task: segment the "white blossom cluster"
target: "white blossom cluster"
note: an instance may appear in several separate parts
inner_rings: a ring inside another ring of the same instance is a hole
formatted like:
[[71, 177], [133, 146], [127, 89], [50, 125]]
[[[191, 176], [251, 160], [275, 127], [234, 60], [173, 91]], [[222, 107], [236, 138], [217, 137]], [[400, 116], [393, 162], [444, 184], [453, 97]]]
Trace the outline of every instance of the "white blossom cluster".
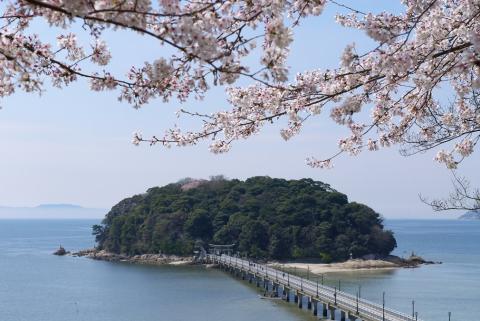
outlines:
[[[288, 139], [300, 132], [305, 121], [319, 115], [322, 110], [328, 109], [332, 120], [350, 129], [350, 136], [339, 139], [339, 154], [344, 153], [355, 155], [365, 149], [374, 151], [397, 144], [403, 144], [405, 153], [415, 153], [442, 145], [451, 146], [451, 150], [440, 150], [435, 159], [450, 168], [456, 168], [459, 162], [472, 153], [480, 137], [480, 0], [404, 0], [405, 13], [395, 15], [390, 13], [366, 14], [356, 11], [348, 15], [339, 15], [336, 20], [344, 26], [360, 29], [379, 44], [377, 48], [364, 54], [357, 53], [354, 44], [348, 46], [341, 57], [339, 69], [331, 70], [312, 70], [298, 74], [292, 83], [257, 83], [245, 88], [229, 88], [228, 93], [232, 109], [204, 116], [204, 125], [201, 131], [181, 134], [178, 130], [149, 142], [176, 143], [182, 145], [195, 144], [202, 138], [214, 139], [209, 148], [216, 153], [228, 151], [232, 142], [249, 137], [261, 130], [264, 125], [285, 118], [289, 124], [279, 132], [284, 139]], [[291, 42], [290, 35], [285, 30], [280, 38], [273, 34], [266, 37], [271, 44], [281, 48]], [[321, 159], [311, 157], [306, 160], [310, 166], [323, 168], [332, 167], [332, 157]], [[447, 88], [453, 95], [453, 103], [448, 105], [442, 104], [439, 97], [439, 88]], [[369, 109], [369, 122], [358, 114]]]
[[[173, 97], [183, 101], [192, 95], [198, 98], [213, 84], [232, 84], [241, 76], [264, 81], [282, 82], [288, 78], [285, 63], [292, 37], [291, 29], [294, 22], [308, 15], [319, 15], [325, 4], [325, 0], [285, 0], [225, 1], [213, 0], [197, 1], [161, 0], [157, 1], [143, 0], [16, 0], [4, 5], [0, 29], [0, 80], [0, 97], [10, 95], [19, 87], [29, 91], [40, 91], [45, 80], [50, 79], [55, 86], [64, 86], [82, 77], [89, 79], [92, 91], [119, 89], [119, 98], [138, 108], [155, 98], [169, 99]], [[171, 47], [176, 52], [169, 57], [161, 57], [143, 65], [131, 66], [123, 79], [107, 69], [112, 55], [101, 35], [104, 29], [130, 30], [150, 38], [161, 45]], [[28, 27], [33, 19], [44, 19], [51, 25], [58, 27], [66, 31], [57, 36], [57, 44], [41, 43]], [[259, 71], [250, 71], [243, 58], [255, 48], [255, 40], [263, 40], [261, 63], [264, 67]], [[81, 46], [75, 33], [69, 32], [76, 21], [80, 22], [92, 38], [90, 48]], [[88, 61], [100, 67], [89, 74], [83, 70], [84, 64]]]
[[[339, 60], [339, 67], [333, 70], [311, 70], [298, 74], [290, 84], [286, 61], [293, 38], [293, 29], [304, 17], [321, 14], [329, 0], [205, 0], [201, 1], [151, 0], [13, 0], [4, 6], [0, 31], [0, 97], [11, 95], [17, 90], [40, 92], [46, 79], [59, 88], [81, 78], [89, 79], [92, 91], [118, 90], [120, 99], [138, 108], [155, 98], [166, 100], [174, 98], [184, 101], [191, 96], [200, 97], [213, 85], [232, 85], [227, 91], [231, 108], [209, 115], [186, 113], [203, 119], [203, 127], [198, 131], [183, 131], [176, 126], [160, 137], [145, 138], [139, 133], [134, 134], [134, 145], [146, 141], [155, 144], [186, 146], [207, 139], [211, 141], [210, 148], [213, 153], [227, 152], [234, 141], [248, 138], [260, 131], [266, 124], [281, 121], [287, 125], [279, 132], [286, 141], [301, 132], [304, 122], [327, 112], [336, 123], [347, 127], [351, 133], [338, 141], [339, 153], [356, 155], [364, 149], [374, 151], [397, 144], [403, 144], [406, 153], [413, 153], [445, 145], [438, 153], [435, 159], [452, 169], [473, 152], [480, 136], [480, 0], [401, 0], [406, 9], [399, 14], [387, 13], [371, 14], [350, 8], [351, 13], [335, 17], [342, 26], [363, 30], [378, 46], [367, 53], [358, 53], [354, 44], [347, 46]], [[176, 51], [171, 57], [162, 57], [138, 66], [131, 66], [123, 80], [107, 69], [112, 55], [101, 35], [106, 28], [134, 31]], [[28, 28], [32, 19], [42, 19], [66, 32], [57, 36], [57, 43], [44, 43]], [[81, 21], [92, 38], [90, 47], [80, 45], [75, 34], [70, 32], [74, 21]], [[245, 58], [256, 48], [256, 42], [261, 42], [261, 70], [250, 70]], [[306, 162], [312, 167], [332, 167], [332, 157], [321, 160], [311, 156]], [[250, 78], [254, 84], [244, 88], [233, 86], [240, 77]], [[441, 89], [452, 93], [452, 103], [447, 105], [440, 99]], [[99, 69], [90, 73], [83, 71], [82, 66], [88, 61]], [[359, 113], [371, 115], [367, 122]]]

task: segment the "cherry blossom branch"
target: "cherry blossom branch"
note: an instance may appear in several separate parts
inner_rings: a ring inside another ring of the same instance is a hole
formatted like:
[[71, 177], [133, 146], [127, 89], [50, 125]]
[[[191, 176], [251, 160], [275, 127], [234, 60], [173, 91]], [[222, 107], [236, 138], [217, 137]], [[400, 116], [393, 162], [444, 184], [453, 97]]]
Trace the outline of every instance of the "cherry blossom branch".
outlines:
[[[176, 125], [161, 137], [144, 138], [139, 134], [134, 135], [134, 143], [146, 142], [156, 144], [186, 146], [210, 139], [210, 150], [215, 153], [227, 152], [237, 140], [250, 138], [270, 123], [283, 123], [280, 134], [285, 141], [299, 134], [307, 121], [313, 121], [326, 112], [337, 123], [349, 129], [349, 135], [338, 139], [338, 153], [321, 161], [310, 161], [311, 166], [330, 166], [334, 158], [345, 153], [355, 156], [364, 150], [373, 151], [399, 144], [409, 155], [449, 145], [450, 150], [438, 150], [436, 160], [453, 169], [477, 147], [480, 119], [477, 92], [480, 88], [480, 4], [470, 0], [403, 0], [405, 10], [398, 14], [385, 12], [374, 14], [331, 0], [331, 4], [349, 11], [346, 15], [337, 15], [336, 20], [342, 26], [361, 30], [376, 43], [373, 49], [359, 55], [354, 44], [348, 45], [340, 58], [340, 66], [332, 70], [315, 69], [300, 73], [291, 80], [286, 63], [295, 28], [305, 17], [320, 15], [327, 4], [327, 0], [248, 1], [203, 0], [199, 2], [132, 0], [121, 1], [14, 0], [6, 6], [1, 17], [7, 23], [0, 31], [0, 97], [10, 96], [17, 90], [41, 92], [47, 79], [58, 87], [66, 86], [80, 78], [88, 79], [92, 90], [119, 90], [119, 99], [138, 108], [158, 98], [168, 101], [175, 98], [184, 103], [189, 97], [201, 98], [212, 86], [227, 86], [229, 109], [209, 114], [181, 109], [180, 114], [201, 118], [199, 129], [182, 131]], [[131, 31], [146, 36], [155, 43], [172, 48], [175, 53], [129, 69], [124, 77], [112, 74], [108, 67], [112, 55], [102, 37], [105, 29]], [[41, 19], [58, 28], [57, 44], [45, 43], [28, 28], [33, 19]], [[80, 22], [91, 38], [91, 47], [81, 46], [72, 30], [75, 22]], [[260, 66], [254, 70], [245, 62], [254, 50], [260, 54]], [[445, 107], [439, 88], [450, 93], [452, 105]], [[240, 88], [235, 85], [240, 78], [251, 80], [251, 86]], [[86, 65], [93, 72], [82, 71]], [[366, 113], [370, 115], [368, 120], [361, 116]]]
[[430, 206], [436, 211], [459, 210], [480, 210], [480, 189], [472, 189], [469, 182], [465, 177], [461, 177], [457, 175], [455, 171], [452, 171], [452, 184], [454, 187], [454, 189], [446, 199], [439, 199], [430, 201], [425, 197], [421, 195], [420, 196], [421, 201]]
[[[468, 2], [461, 2], [464, 6], [451, 7], [438, 1], [430, 1], [420, 5], [415, 1], [410, 1], [405, 15], [396, 16], [384, 13], [376, 15], [362, 13], [363, 21], [354, 16], [338, 18], [343, 25], [365, 30], [380, 45], [372, 51], [361, 56], [355, 55], [353, 46], [347, 47], [342, 58], [342, 67], [333, 71], [311, 71], [298, 75], [293, 84], [276, 88], [256, 86], [251, 86], [244, 89], [229, 89], [230, 101], [234, 107], [231, 111], [209, 115], [212, 120], [205, 125], [202, 138], [208, 138], [208, 129], [222, 129], [214, 135], [230, 130], [230, 135], [216, 139], [229, 142], [250, 136], [234, 130], [250, 114], [259, 119], [252, 130], [252, 134], [258, 132], [264, 124], [261, 120], [269, 113], [277, 114], [280, 110], [289, 121], [289, 127], [281, 131], [282, 138], [287, 139], [299, 133], [304, 118], [300, 114], [317, 115], [324, 108], [332, 105], [331, 116], [337, 123], [348, 126], [352, 131], [352, 136], [339, 140], [340, 154], [346, 151], [354, 156], [365, 147], [372, 150], [397, 144], [411, 144], [415, 153], [444, 144], [452, 139], [467, 136], [455, 149], [463, 160], [475, 145], [468, 133], [477, 133], [480, 121], [478, 109], [472, 108], [467, 93], [479, 86], [478, 54], [479, 36], [468, 31], [478, 29], [479, 7], [469, 6]], [[456, 107], [463, 130], [450, 138], [432, 140], [437, 127], [442, 128], [448, 116], [441, 112], [434, 93], [435, 88], [446, 82], [450, 84], [456, 96]], [[355, 121], [354, 115], [370, 104], [374, 104], [372, 127]], [[451, 22], [451, 26], [442, 24], [435, 37], [431, 37], [432, 27], [426, 26], [439, 18]], [[437, 160], [446, 163], [447, 168], [459, 163], [440, 151]], [[377, 129], [378, 137], [374, 138], [373, 128]], [[406, 93], [396, 100], [396, 97], [406, 89]], [[418, 140], [410, 140], [415, 132]], [[329, 163], [335, 156], [323, 160]]]

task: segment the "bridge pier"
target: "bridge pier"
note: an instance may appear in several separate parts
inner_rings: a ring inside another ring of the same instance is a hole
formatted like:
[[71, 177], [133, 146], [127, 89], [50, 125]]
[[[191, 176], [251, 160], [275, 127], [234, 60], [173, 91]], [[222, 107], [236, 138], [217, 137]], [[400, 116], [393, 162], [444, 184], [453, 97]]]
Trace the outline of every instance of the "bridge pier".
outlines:
[[286, 292], [286, 302], [290, 302], [290, 289], [284, 287], [284, 291]]
[[314, 300], [311, 300], [311, 302], [313, 306], [313, 315], [316, 316], [318, 315], [318, 310], [317, 312], [318, 306], [318, 301]]
[[327, 305], [326, 303], [322, 303], [323, 310], [322, 312], [322, 316], [325, 318], [327, 318], [328, 314]]
[[298, 301], [298, 296], [296, 291], [294, 294], [294, 303], [298, 303], [299, 299]]
[[297, 292], [298, 302], [298, 308], [301, 309], [302, 309], [303, 305], [303, 298], [302, 294]]
[[335, 312], [336, 310], [334, 306], [331, 306], [329, 303], [328, 308], [330, 312], [330, 320], [335, 320]]
[[346, 315], [345, 311], [341, 310], [341, 321], [345, 321], [346, 319]]
[[312, 309], [312, 299], [311, 297], [307, 297], [308, 301], [307, 302], [307, 309], [310, 310]]
[[260, 280], [258, 276], [255, 277], [256, 285], [258, 287], [260, 287]]
[[356, 316], [350, 312], [347, 313], [347, 319], [348, 317], [349, 321], [355, 321], [357, 320], [357, 316]]

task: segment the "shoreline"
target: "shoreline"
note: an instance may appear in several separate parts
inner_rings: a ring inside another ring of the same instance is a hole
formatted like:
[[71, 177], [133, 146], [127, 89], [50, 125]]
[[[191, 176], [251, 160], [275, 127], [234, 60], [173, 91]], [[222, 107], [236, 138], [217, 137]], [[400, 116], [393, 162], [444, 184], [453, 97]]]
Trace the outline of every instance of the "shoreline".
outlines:
[[[383, 258], [359, 259], [351, 259], [344, 262], [327, 263], [302, 261], [284, 261], [286, 262], [274, 261], [266, 262], [266, 265], [274, 268], [287, 269], [291, 270], [293, 269], [308, 270], [312, 273], [316, 274], [363, 271], [388, 270], [402, 268], [416, 268], [424, 265], [437, 264], [441, 264], [441, 262], [426, 261], [421, 257], [413, 255], [406, 259], [391, 255]], [[122, 254], [118, 254], [92, 248], [71, 253], [67, 251], [66, 255], [77, 257], [84, 257], [95, 260], [113, 262], [123, 262], [135, 264], [158, 265], [173, 265], [175, 266], [200, 264], [195, 262], [193, 256], [186, 257], [182, 256], [161, 254], [142, 254], [130, 256]], [[204, 264], [208, 267], [209, 264]]]
[[372, 259], [351, 259], [344, 262], [329, 263], [307, 262], [300, 262], [302, 261], [294, 262], [289, 261], [283, 262], [269, 262], [266, 264], [272, 267], [291, 269], [295, 269], [296, 268], [307, 271], [308, 269], [311, 273], [318, 274], [344, 272], [367, 271], [384, 270], [388, 270], [402, 268], [417, 268], [423, 265], [441, 264], [441, 262], [426, 261], [421, 257], [413, 255], [407, 259], [406, 259], [391, 255], [384, 258]]
[[190, 265], [194, 264], [193, 257], [186, 257], [174, 255], [158, 254], [144, 254], [129, 256], [130, 255], [119, 254], [108, 252], [103, 250], [91, 249], [87, 249], [69, 254], [74, 257], [85, 257], [91, 259], [102, 261], [115, 262], [124, 262], [136, 264], [157, 265], [173, 265], [177, 266], [182, 265]]

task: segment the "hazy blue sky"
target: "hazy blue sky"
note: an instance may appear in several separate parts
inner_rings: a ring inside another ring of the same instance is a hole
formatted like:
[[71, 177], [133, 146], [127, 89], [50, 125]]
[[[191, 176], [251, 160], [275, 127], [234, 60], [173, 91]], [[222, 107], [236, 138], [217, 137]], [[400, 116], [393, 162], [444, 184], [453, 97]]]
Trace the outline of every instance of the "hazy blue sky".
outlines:
[[[253, 139], [236, 144], [230, 153], [220, 156], [209, 153], [205, 144], [189, 148], [167, 150], [161, 147], [133, 146], [130, 142], [132, 132], [140, 128], [146, 135], [162, 133], [176, 121], [174, 112], [181, 106], [175, 102], [164, 104], [159, 100], [139, 110], [118, 102], [115, 93], [94, 93], [88, 91], [88, 84], [80, 82], [64, 90], [52, 89], [41, 96], [19, 93], [3, 101], [0, 113], [0, 205], [25, 206], [56, 202], [80, 204], [84, 206], [109, 208], [124, 197], [143, 192], [149, 187], [167, 184], [184, 177], [206, 178], [211, 175], [223, 174], [228, 177], [242, 179], [257, 175], [287, 178], [309, 177], [329, 183], [352, 200], [367, 204], [386, 217], [399, 217], [420, 218], [440, 216], [419, 201], [418, 193], [435, 197], [446, 196], [451, 188], [449, 171], [433, 161], [433, 152], [408, 158], [401, 157], [396, 148], [373, 153], [366, 152], [357, 157], [343, 157], [337, 160], [332, 170], [311, 169], [304, 164], [307, 156], [324, 157], [335, 151], [337, 139], [344, 133], [344, 129], [334, 124], [327, 113], [310, 121], [301, 135], [285, 143], [278, 134], [279, 127], [272, 126]], [[354, 41], [365, 49], [372, 44], [361, 32], [342, 28], [334, 22], [333, 15], [338, 8], [330, 7], [320, 18], [308, 19], [295, 33], [296, 38], [289, 63], [293, 74], [306, 69], [334, 67], [338, 65], [338, 57], [346, 44]], [[122, 74], [135, 62], [139, 63], [162, 56], [166, 50], [145, 38], [125, 33], [108, 33], [106, 37], [113, 52], [113, 69]], [[181, 107], [210, 111], [227, 108], [223, 88], [215, 88], [203, 102], [190, 102]], [[397, 0], [349, 1], [365, 10], [401, 10]], [[462, 173], [471, 178], [473, 183], [480, 184], [479, 158], [478, 153], [463, 163]], [[43, 25], [34, 25], [35, 29], [47, 40], [57, 34]]]

